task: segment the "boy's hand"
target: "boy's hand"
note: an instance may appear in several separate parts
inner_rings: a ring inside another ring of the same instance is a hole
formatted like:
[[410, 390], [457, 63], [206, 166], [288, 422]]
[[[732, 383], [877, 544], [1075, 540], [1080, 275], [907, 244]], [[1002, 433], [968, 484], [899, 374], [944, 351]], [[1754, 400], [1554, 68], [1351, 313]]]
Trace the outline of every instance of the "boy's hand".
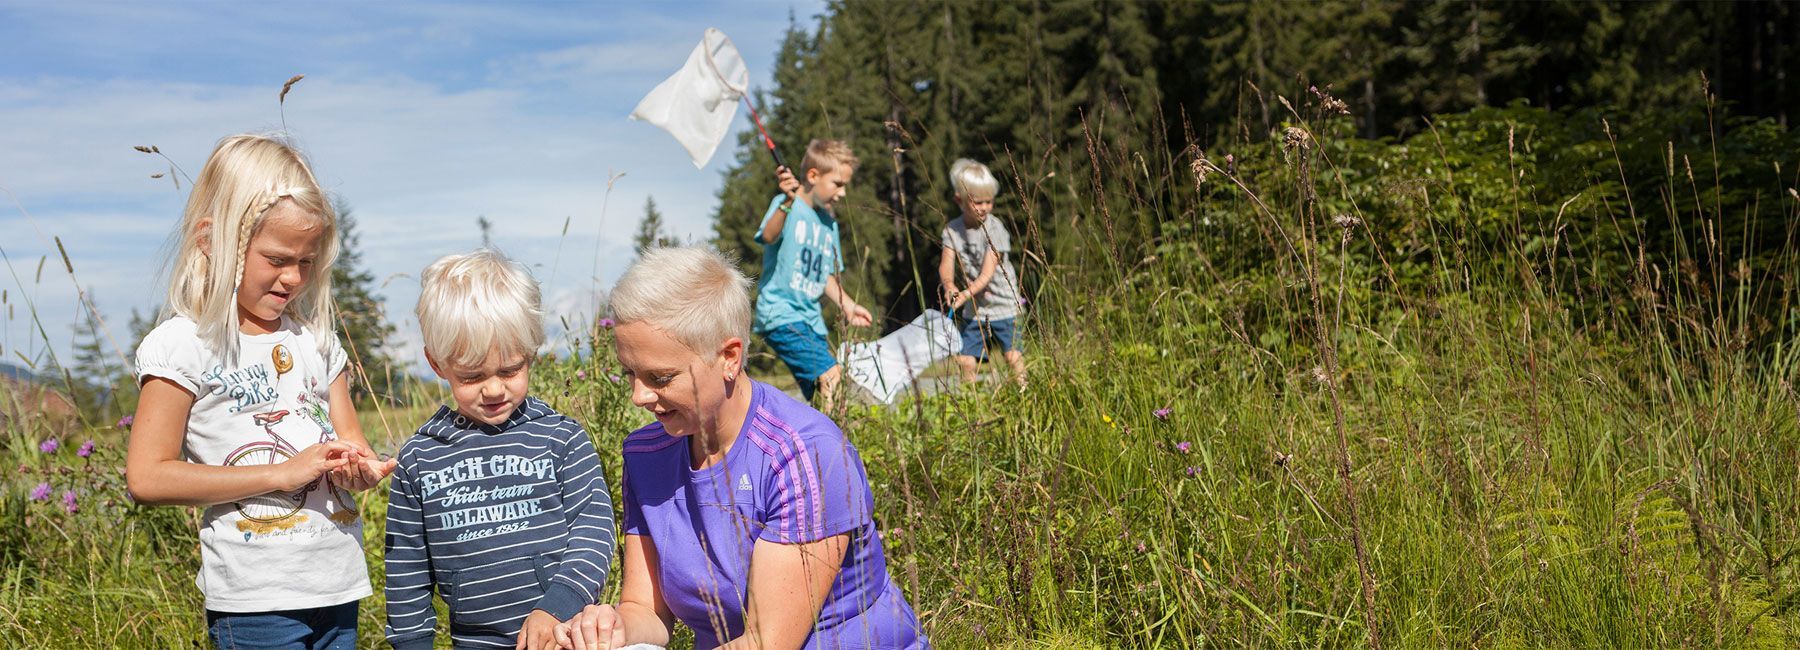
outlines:
[[972, 293], [965, 289], [958, 290], [950, 295], [948, 301], [950, 305], [950, 310], [954, 312], [970, 300]]
[[622, 621], [613, 605], [598, 604], [587, 606], [583, 611], [568, 622], [555, 626], [556, 641], [561, 648], [577, 650], [608, 650], [625, 646], [625, 641]]
[[777, 168], [777, 175], [778, 185], [781, 191], [788, 196], [790, 200], [794, 200], [798, 198], [801, 187], [800, 183], [789, 168], [783, 166]]
[[860, 305], [853, 304], [845, 312], [846, 318], [849, 324], [858, 327], [869, 327], [873, 322], [872, 316], [868, 310]]
[[326, 473], [349, 464], [357, 450], [346, 443], [333, 440], [329, 442], [324, 442], [302, 449], [299, 453], [275, 466], [275, 492], [290, 492], [297, 490], [318, 479]]
[[542, 609], [534, 609], [525, 620], [515, 645], [515, 650], [555, 650], [558, 646], [555, 632], [561, 623], [552, 615]]

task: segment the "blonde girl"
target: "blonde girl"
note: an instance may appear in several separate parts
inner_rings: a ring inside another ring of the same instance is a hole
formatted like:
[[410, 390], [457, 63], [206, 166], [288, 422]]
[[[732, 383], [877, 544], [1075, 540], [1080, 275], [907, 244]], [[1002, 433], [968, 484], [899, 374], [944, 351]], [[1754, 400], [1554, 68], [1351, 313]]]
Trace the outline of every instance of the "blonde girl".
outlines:
[[354, 648], [358, 600], [372, 593], [361, 545], [361, 519], [347, 490], [371, 489], [392, 470], [393, 462], [377, 460], [365, 440], [349, 397], [345, 354], [335, 339], [329, 270], [338, 249], [335, 213], [302, 156], [291, 144], [272, 137], [240, 134], [220, 140], [195, 183], [176, 237], [164, 319], [138, 346], [136, 365], [141, 396], [128, 446], [126, 487], [139, 504], [196, 506], [205, 509], [200, 529], [201, 565], [196, 581], [204, 597], [209, 635], [218, 647]]

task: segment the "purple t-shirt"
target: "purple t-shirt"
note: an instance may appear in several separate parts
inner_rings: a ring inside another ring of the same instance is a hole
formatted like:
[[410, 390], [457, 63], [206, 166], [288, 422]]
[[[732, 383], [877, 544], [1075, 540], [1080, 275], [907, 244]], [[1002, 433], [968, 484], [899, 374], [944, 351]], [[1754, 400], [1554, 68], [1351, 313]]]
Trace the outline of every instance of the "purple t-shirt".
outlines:
[[720, 464], [692, 471], [688, 439], [669, 436], [657, 422], [629, 434], [623, 445], [624, 533], [648, 537], [657, 551], [663, 596], [674, 615], [696, 632], [696, 649], [712, 648], [743, 633], [751, 553], [757, 540], [788, 544], [809, 542], [847, 533], [851, 542], [805, 648], [928, 648], [913, 611], [887, 570], [881, 540], [872, 516], [873, 500], [861, 458], [839, 428], [825, 415], [768, 385], [752, 381], [752, 406], [737, 439]]

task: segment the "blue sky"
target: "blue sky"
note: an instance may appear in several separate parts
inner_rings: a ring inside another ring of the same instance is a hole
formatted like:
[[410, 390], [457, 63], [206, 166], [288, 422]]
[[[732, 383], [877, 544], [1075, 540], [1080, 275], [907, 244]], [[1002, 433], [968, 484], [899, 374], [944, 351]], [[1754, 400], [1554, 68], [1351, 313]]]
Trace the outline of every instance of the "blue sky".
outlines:
[[[479, 246], [478, 216], [494, 222], [496, 245], [534, 266], [552, 314], [578, 323], [592, 317], [599, 289], [610, 285], [631, 257], [630, 240], [647, 196], [654, 196], [676, 237], [705, 240], [733, 138], [699, 171], [668, 134], [625, 117], [644, 94], [683, 63], [707, 26], [718, 27], [735, 41], [751, 69], [753, 87], [770, 85], [772, 56], [791, 15], [805, 25], [825, 9], [822, 0], [713, 2], [499, 3], [0, 2], [0, 189], [0, 243], [11, 269], [0, 268], [0, 287], [7, 291], [0, 338], [8, 362], [45, 362], [46, 345], [29, 322], [32, 304], [58, 355], [67, 355], [78, 315], [77, 284], [92, 295], [116, 340], [129, 347], [125, 324], [132, 309], [148, 312], [161, 304], [163, 256], [187, 195], [164, 176], [168, 164], [131, 147], [154, 144], [189, 174], [197, 173], [216, 140], [232, 133], [281, 129], [278, 89], [293, 74], [307, 75], [286, 98], [286, 127], [309, 153], [322, 185], [351, 204], [362, 238], [363, 260], [382, 286], [402, 357], [417, 360], [416, 325], [409, 318], [419, 269], [438, 256]], [[54, 242], [59, 237], [68, 251], [75, 277], [63, 270]]]

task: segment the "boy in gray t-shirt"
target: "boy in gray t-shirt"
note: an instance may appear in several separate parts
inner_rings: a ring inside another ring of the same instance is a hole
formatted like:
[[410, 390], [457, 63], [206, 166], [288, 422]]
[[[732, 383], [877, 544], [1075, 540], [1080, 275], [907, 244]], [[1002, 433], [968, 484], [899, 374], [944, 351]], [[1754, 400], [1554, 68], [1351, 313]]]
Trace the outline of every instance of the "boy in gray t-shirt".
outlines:
[[[1010, 260], [1011, 236], [1001, 220], [990, 213], [999, 184], [986, 166], [969, 159], [959, 159], [953, 164], [950, 176], [961, 215], [948, 223], [942, 231], [943, 250], [939, 270], [944, 300], [957, 315], [962, 329], [962, 349], [956, 357], [964, 383], [975, 381], [977, 364], [986, 359], [986, 343], [990, 338], [999, 344], [1018, 384], [1023, 387], [1026, 375], [1023, 357], [1016, 344], [1015, 320], [1023, 311], [1017, 271]], [[958, 267], [966, 284], [958, 284]]]

